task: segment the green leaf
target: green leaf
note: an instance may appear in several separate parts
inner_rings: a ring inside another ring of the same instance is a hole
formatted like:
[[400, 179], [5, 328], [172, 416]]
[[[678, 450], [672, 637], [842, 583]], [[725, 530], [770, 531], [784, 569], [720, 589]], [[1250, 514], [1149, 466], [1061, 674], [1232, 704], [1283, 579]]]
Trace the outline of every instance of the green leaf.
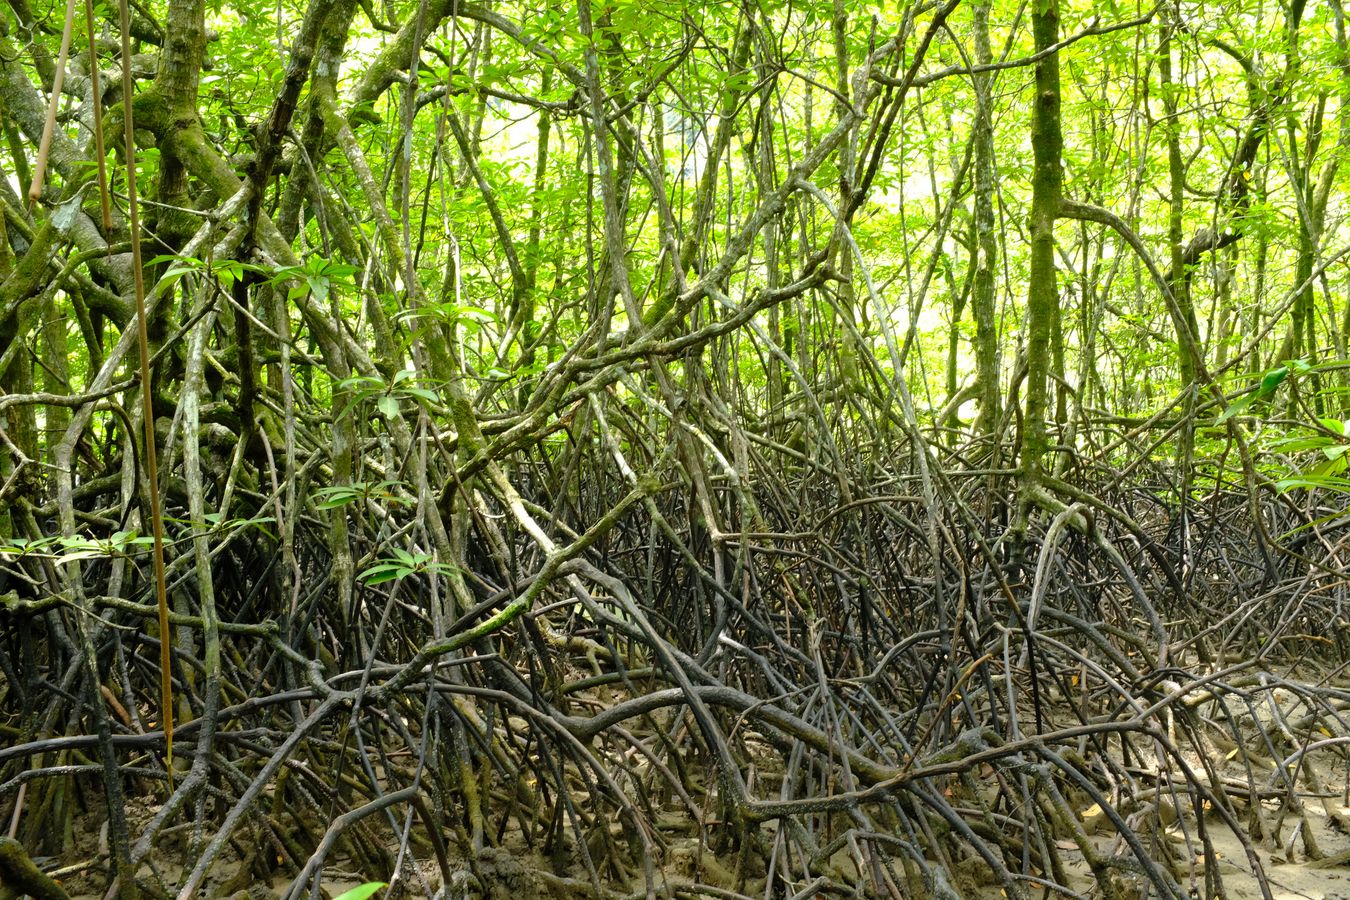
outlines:
[[435, 403], [438, 399], [437, 395], [432, 391], [422, 388], [409, 388], [402, 391], [406, 396], [419, 398], [429, 403]]
[[348, 279], [359, 271], [358, 267], [348, 264], [323, 261], [323, 264], [318, 268], [318, 272], [330, 278], [343, 279]]
[[375, 585], [403, 578], [412, 573], [413, 570], [397, 562], [386, 562], [371, 567], [361, 572], [357, 578], [369, 585]]
[[336, 387], [341, 389], [348, 390], [361, 388], [379, 390], [384, 390], [385, 384], [383, 380], [374, 376], [354, 376], [338, 381]]
[[163, 254], [153, 257], [143, 264], [148, 267], [154, 266], [163, 263], [177, 261], [195, 268], [199, 268], [204, 265], [203, 261], [194, 257], [180, 256], [173, 254]]
[[397, 399], [390, 395], [385, 394], [379, 398], [376, 403], [379, 412], [388, 419], [392, 419], [397, 417], [399, 413], [399, 405]]
[[364, 483], [355, 483], [351, 485], [344, 485], [332, 486], [318, 489], [314, 495], [319, 509], [332, 509], [351, 504], [359, 499], [367, 490], [368, 486]]
[[1346, 471], [1347, 465], [1347, 460], [1345, 456], [1341, 456], [1333, 459], [1329, 459], [1322, 463], [1314, 470], [1314, 474], [1318, 476], [1337, 476], [1341, 475]]
[[1267, 397], [1271, 395], [1288, 376], [1291, 368], [1287, 365], [1278, 367], [1268, 372], [1263, 376], [1258, 393], [1259, 397]]
[[1343, 478], [1326, 475], [1309, 474], [1282, 479], [1276, 482], [1276, 489], [1284, 493], [1295, 488], [1320, 489], [1330, 490], [1342, 493], [1350, 493], [1350, 480]]
[[480, 323], [494, 322], [499, 321], [499, 317], [490, 311], [480, 307], [470, 306], [460, 306], [456, 312], [455, 317], [460, 320], [472, 321]]
[[1217, 419], [1215, 424], [1222, 424], [1235, 416], [1240, 414], [1246, 410], [1254, 400], [1255, 395], [1248, 395], [1243, 397], [1227, 407]]
[[1217, 419], [1215, 424], [1221, 424], [1247, 409], [1254, 401], [1270, 398], [1294, 370], [1303, 375], [1310, 369], [1308, 363], [1303, 360], [1293, 360], [1264, 374], [1255, 393], [1246, 395], [1228, 407]]
[[76, 561], [99, 558], [104, 558], [110, 555], [107, 551], [101, 548], [92, 548], [83, 550], [74, 551], [63, 554], [54, 560], [54, 564], [59, 566], [65, 564]]
[[385, 883], [375, 882], [364, 884], [343, 893], [333, 900], [366, 900], [371, 897], [379, 890], [387, 886]]
[[1284, 453], [1290, 453], [1313, 449], [1321, 449], [1336, 446], [1335, 439], [1322, 435], [1296, 438], [1274, 442], [1272, 448]]

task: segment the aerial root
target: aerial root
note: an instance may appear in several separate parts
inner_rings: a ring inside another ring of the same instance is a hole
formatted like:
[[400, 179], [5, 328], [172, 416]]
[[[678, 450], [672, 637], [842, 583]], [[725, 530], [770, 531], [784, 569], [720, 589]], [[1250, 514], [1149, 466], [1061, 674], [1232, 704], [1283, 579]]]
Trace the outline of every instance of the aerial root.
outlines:
[[[203, 678], [179, 678], [176, 691], [194, 713], [177, 727], [174, 754], [194, 765], [209, 723], [211, 755], [168, 794], [154, 757], [163, 737], [145, 717], [155, 684], [152, 607], [133, 596], [94, 604], [105, 620], [97, 644], [114, 726], [112, 747], [133, 779], [129, 838], [139, 877], [154, 895], [181, 893], [159, 858], [172, 853], [200, 887], [224, 890], [283, 873], [295, 898], [337, 869], [401, 884], [406, 894], [629, 897], [809, 895], [960, 896], [991, 886], [1014, 898], [1080, 892], [1092, 881], [1105, 896], [1128, 899], [1144, 888], [1177, 899], [1230, 877], [1218, 860], [1259, 861], [1258, 852], [1332, 862], [1321, 840], [1327, 826], [1344, 829], [1350, 695], [1322, 677], [1322, 664], [1346, 655], [1345, 583], [1332, 578], [1341, 544], [1326, 542], [1317, 569], [1294, 564], [1272, 582], [1242, 495], [1219, 493], [1188, 511], [1205, 540], [1181, 545], [1168, 508], [1147, 492], [1091, 484], [1021, 538], [977, 509], [1010, 510], [1013, 498], [985, 495], [986, 480], [941, 473], [921, 525], [909, 494], [858, 501], [878, 473], [856, 473], [853, 501], [835, 497], [837, 483], [804, 470], [794, 491], [765, 477], [753, 494], [764, 520], [733, 533], [707, 534], [673, 490], [633, 498], [623, 477], [590, 479], [584, 495], [550, 495], [541, 479], [527, 505], [487, 484], [474, 497], [464, 566], [476, 605], [433, 615], [432, 570], [358, 590], [354, 608], [338, 608], [325, 584], [328, 538], [316, 514], [298, 520], [296, 564], [321, 587], [301, 596], [292, 621], [256, 628], [276, 547], [263, 529], [239, 530], [217, 553], [218, 580], [221, 703], [204, 716]], [[12, 641], [0, 641], [7, 676], [46, 717], [31, 718], [0, 753], [0, 792], [23, 840], [38, 848], [72, 810], [67, 794], [98, 774], [95, 733], [55, 726], [88, 721], [78, 691], [52, 683]], [[13, 601], [4, 614], [66, 672], [80, 653], [54, 626], [70, 609]], [[182, 672], [204, 673], [201, 620], [180, 616], [173, 652]], [[389, 555], [376, 541], [419, 547], [416, 519], [400, 531], [369, 532], [365, 560]], [[545, 550], [513, 509], [574, 543]], [[567, 525], [621, 510], [602, 537]], [[1269, 507], [1272, 532], [1300, 525], [1287, 503]], [[484, 627], [528, 589], [533, 599], [515, 618]], [[414, 508], [390, 501], [379, 514], [394, 523]], [[189, 589], [185, 568], [170, 565], [176, 591]], [[17, 560], [31, 582], [51, 570]], [[84, 564], [92, 584], [104, 563]]]

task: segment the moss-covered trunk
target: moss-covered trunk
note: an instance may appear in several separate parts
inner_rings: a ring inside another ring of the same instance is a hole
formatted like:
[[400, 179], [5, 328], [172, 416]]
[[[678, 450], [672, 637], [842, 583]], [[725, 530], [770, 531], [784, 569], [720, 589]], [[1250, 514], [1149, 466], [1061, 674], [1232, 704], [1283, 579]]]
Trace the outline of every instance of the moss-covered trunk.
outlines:
[[[1050, 52], [1036, 64], [1035, 89], [1031, 139], [1034, 158], [1033, 191], [1030, 220], [1030, 268], [1027, 307], [1027, 372], [1025, 416], [1021, 453], [1021, 499], [1019, 519], [1023, 527], [1043, 475], [1045, 458], [1051, 446], [1048, 425], [1049, 402], [1050, 346], [1059, 313], [1056, 277], [1054, 227], [1061, 203], [1063, 175], [1061, 157], [1063, 140], [1060, 117], [1060, 77], [1058, 53]], [[1049, 51], [1058, 41], [1059, 21], [1058, 0], [1037, 0], [1033, 8], [1033, 30], [1037, 54]]]

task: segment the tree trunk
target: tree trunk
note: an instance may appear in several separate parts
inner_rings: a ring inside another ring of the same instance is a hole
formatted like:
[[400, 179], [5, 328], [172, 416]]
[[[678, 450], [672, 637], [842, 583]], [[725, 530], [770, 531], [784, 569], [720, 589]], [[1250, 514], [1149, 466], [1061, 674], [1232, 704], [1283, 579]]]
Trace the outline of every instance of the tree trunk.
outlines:
[[1058, 41], [1059, 21], [1058, 0], [1038, 0], [1033, 5], [1032, 25], [1036, 52], [1047, 54], [1035, 64], [1035, 95], [1031, 134], [1034, 162], [1030, 224], [1030, 266], [1026, 313], [1027, 357], [1026, 395], [1020, 470], [1021, 485], [1018, 521], [1019, 530], [1024, 530], [1041, 485], [1046, 458], [1051, 446], [1048, 422], [1050, 411], [1051, 343], [1059, 315], [1059, 295], [1056, 278], [1054, 225], [1060, 209], [1063, 179], [1059, 54], [1051, 50]]
[[[995, 175], [992, 84], [994, 77], [990, 71], [973, 75], [976, 98], [974, 188], [974, 228], [975, 244], [972, 259], [972, 291], [971, 302], [976, 331], [974, 343], [977, 392], [979, 407], [975, 428], [977, 434], [990, 441], [993, 456], [991, 467], [998, 467], [999, 442], [997, 432], [1001, 411], [1000, 360], [996, 302], [996, 277], [999, 257], [994, 203]], [[973, 4], [975, 59], [977, 65], [989, 65], [993, 59], [989, 38], [989, 16], [991, 0], [978, 0]]]

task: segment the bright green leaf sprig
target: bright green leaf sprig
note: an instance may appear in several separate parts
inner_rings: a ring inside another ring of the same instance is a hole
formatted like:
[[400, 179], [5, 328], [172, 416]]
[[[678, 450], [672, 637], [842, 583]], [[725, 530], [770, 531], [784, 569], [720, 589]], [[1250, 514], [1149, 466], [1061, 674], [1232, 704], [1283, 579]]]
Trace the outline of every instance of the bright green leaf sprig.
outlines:
[[388, 420], [398, 416], [402, 400], [417, 400], [434, 405], [439, 399], [434, 391], [418, 385], [416, 372], [404, 369], [396, 372], [389, 384], [377, 376], [356, 376], [339, 381], [338, 387], [352, 392], [352, 398], [339, 414], [339, 418], [346, 417], [360, 402], [374, 398], [377, 410]]
[[1288, 360], [1284, 365], [1274, 368], [1264, 373], [1259, 384], [1253, 392], [1247, 394], [1229, 406], [1216, 420], [1216, 424], [1221, 424], [1244, 412], [1256, 402], [1271, 398], [1290, 375], [1306, 375], [1314, 369], [1307, 360]]
[[483, 307], [446, 302], [437, 304], [430, 304], [413, 309], [403, 309], [395, 314], [394, 319], [401, 322], [411, 322], [421, 319], [429, 319], [453, 325], [463, 322], [469, 322], [482, 325], [500, 322], [500, 317]]
[[[16, 538], [0, 541], [0, 554], [18, 558], [30, 557], [47, 559], [57, 566], [85, 560], [122, 557], [130, 558], [153, 546], [153, 537], [140, 534], [134, 530], [119, 530], [106, 537], [70, 536], [50, 536], [33, 539]], [[275, 520], [269, 516], [246, 518], [224, 518], [218, 513], [206, 513], [204, 524], [213, 530], [224, 531], [253, 527], [270, 534], [267, 526]], [[182, 519], [166, 518], [167, 522], [184, 523]]]
[[375, 564], [359, 573], [358, 578], [368, 585], [375, 585], [401, 579], [419, 573], [446, 575], [455, 571], [455, 567], [445, 563], [434, 561], [433, 555], [424, 553], [412, 553], [399, 549], [392, 549], [393, 556], [377, 560]]
[[1277, 449], [1284, 452], [1319, 450], [1323, 458], [1320, 463], [1304, 472], [1279, 479], [1276, 483], [1277, 490], [1284, 491], [1300, 488], [1314, 489], [1321, 488], [1350, 494], [1350, 479], [1343, 477], [1350, 462], [1346, 455], [1350, 452], [1350, 420], [1343, 421], [1335, 418], [1322, 418], [1317, 421], [1324, 431], [1311, 436], [1288, 439], [1277, 444]]
[[78, 561], [132, 555], [134, 549], [153, 545], [153, 538], [139, 535], [134, 531], [119, 531], [106, 538], [92, 538], [80, 536], [50, 537], [32, 540], [22, 539], [12, 539], [0, 544], [0, 553], [16, 555], [21, 558], [25, 556], [37, 556], [49, 559], [57, 566]]
[[312, 294], [321, 301], [327, 301], [333, 286], [351, 287], [351, 278], [359, 270], [351, 265], [333, 262], [316, 255], [309, 257], [302, 265], [271, 268], [232, 259], [207, 261], [193, 257], [168, 254], [154, 257], [146, 264], [151, 266], [163, 263], [171, 264], [162, 277], [166, 279], [175, 279], [187, 274], [205, 272], [213, 275], [227, 290], [248, 273], [259, 275], [265, 284], [275, 285], [285, 281], [294, 281], [287, 295], [292, 301]]
[[355, 267], [347, 264], [336, 263], [315, 255], [308, 258], [302, 265], [279, 267], [268, 281], [269, 285], [285, 281], [295, 281], [288, 293], [288, 299], [293, 300], [299, 299], [311, 294], [320, 301], [327, 302], [333, 286], [352, 287], [351, 277], [359, 270]]
[[340, 508], [355, 503], [363, 503], [368, 500], [386, 504], [409, 506], [414, 502], [405, 494], [406, 486], [403, 482], [390, 480], [375, 482], [354, 482], [350, 484], [325, 487], [316, 491], [314, 495], [319, 509], [328, 510]]
[[337, 896], [334, 900], [367, 900], [375, 894], [379, 890], [387, 886], [386, 883], [378, 882], [370, 882], [351, 889]]

